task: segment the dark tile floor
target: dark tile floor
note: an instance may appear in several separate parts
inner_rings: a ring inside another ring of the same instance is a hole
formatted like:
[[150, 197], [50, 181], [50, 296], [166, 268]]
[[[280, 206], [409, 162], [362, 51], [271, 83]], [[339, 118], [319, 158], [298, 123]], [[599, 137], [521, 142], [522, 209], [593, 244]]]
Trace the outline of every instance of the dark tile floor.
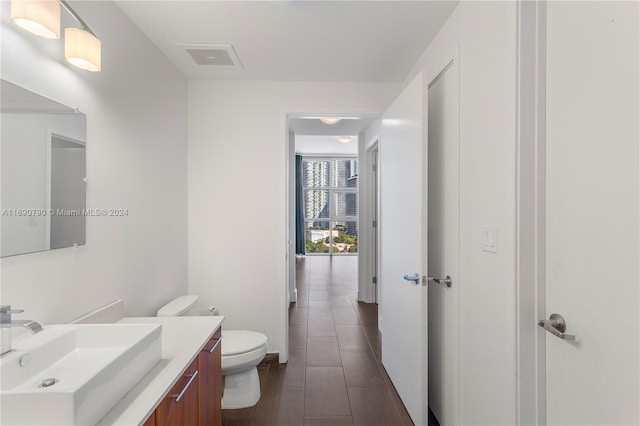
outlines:
[[377, 325], [377, 305], [356, 302], [357, 282], [357, 256], [308, 256], [297, 259], [297, 276], [298, 302], [291, 305], [289, 338], [290, 350], [288, 364], [269, 364], [259, 366], [262, 391], [261, 399], [255, 407], [237, 410], [223, 410], [223, 426], [261, 426], [265, 425], [294, 426], [400, 426], [413, 424], [381, 364], [381, 340]]

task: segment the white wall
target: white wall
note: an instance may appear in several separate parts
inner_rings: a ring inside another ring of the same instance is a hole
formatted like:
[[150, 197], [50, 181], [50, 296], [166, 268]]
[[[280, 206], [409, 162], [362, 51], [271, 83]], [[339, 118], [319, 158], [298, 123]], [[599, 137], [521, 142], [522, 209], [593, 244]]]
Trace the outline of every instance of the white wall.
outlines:
[[[516, 52], [517, 28], [516, 2], [461, 2], [426, 51], [407, 80], [422, 70], [429, 83], [459, 51], [460, 89], [460, 275], [459, 279], [460, 293], [460, 424], [516, 424], [516, 416], [515, 241]], [[498, 225], [498, 253], [482, 252], [481, 245], [483, 225]]]
[[87, 208], [127, 208], [128, 217], [87, 217], [87, 246], [10, 257], [1, 259], [1, 302], [25, 309], [23, 316], [46, 323], [65, 322], [118, 298], [125, 298], [126, 315], [153, 315], [156, 309], [170, 298], [187, 293], [186, 180], [187, 86], [184, 78], [112, 2], [84, 2], [72, 1], [72, 5], [102, 41], [102, 73], [87, 73], [64, 63], [62, 41], [42, 39], [21, 30], [8, 20], [9, 2], [2, 2], [2, 78], [69, 106], [77, 107], [87, 115], [87, 172], [89, 179], [87, 194]]
[[260, 330], [269, 337], [269, 351], [283, 351], [285, 347], [286, 283], [285, 243], [288, 153], [286, 149], [286, 113], [381, 113], [389, 104], [400, 88], [398, 84], [219, 81], [189, 81], [189, 292], [200, 295], [202, 307], [215, 306], [226, 318], [224, 327]]
[[357, 156], [359, 143], [357, 135], [353, 136], [353, 140], [348, 143], [342, 143], [338, 141], [336, 136], [324, 135], [296, 135], [295, 142], [295, 148], [296, 154], [305, 155], [325, 155], [329, 156], [334, 155], [346, 155]]

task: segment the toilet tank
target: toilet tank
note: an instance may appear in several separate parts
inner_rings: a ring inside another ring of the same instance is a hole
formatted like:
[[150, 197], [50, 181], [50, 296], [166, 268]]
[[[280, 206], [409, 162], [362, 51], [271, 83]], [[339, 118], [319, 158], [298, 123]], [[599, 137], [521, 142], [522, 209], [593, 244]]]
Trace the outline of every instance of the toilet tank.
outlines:
[[197, 308], [198, 295], [188, 295], [179, 297], [173, 300], [159, 309], [157, 312], [157, 317], [176, 316], [195, 316], [199, 315]]

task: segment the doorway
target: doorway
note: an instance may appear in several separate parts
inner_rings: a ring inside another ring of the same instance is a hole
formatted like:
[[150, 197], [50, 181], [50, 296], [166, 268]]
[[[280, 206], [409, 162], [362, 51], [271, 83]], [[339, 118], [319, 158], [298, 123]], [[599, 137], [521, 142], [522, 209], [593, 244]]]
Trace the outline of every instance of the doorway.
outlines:
[[[370, 166], [370, 149], [377, 140], [381, 121], [379, 112], [355, 109], [350, 113], [339, 114], [335, 112], [322, 114], [290, 113], [286, 114], [287, 160], [287, 218], [286, 295], [283, 327], [288, 331], [290, 310], [297, 306], [297, 300], [304, 304], [305, 293], [299, 294], [297, 266], [313, 257], [336, 261], [343, 258], [347, 263], [357, 265], [356, 276], [358, 286], [353, 295], [354, 302], [375, 302], [374, 289], [371, 283], [372, 245], [370, 218], [372, 208], [370, 183], [371, 175], [362, 172], [361, 164], [367, 171]], [[318, 167], [326, 171], [324, 183], [313, 183], [307, 178], [307, 188], [302, 187], [305, 182], [303, 159], [307, 160], [309, 167]], [[301, 202], [300, 216], [296, 214], [296, 197], [304, 201], [306, 190], [309, 201], [314, 196], [325, 197], [326, 203], [306, 212]], [[307, 253], [308, 240], [317, 248], [321, 243], [324, 253]], [[284, 352], [289, 353], [288, 332]], [[297, 235], [302, 235], [301, 241], [297, 241]], [[300, 167], [295, 166], [298, 158]], [[280, 359], [287, 359], [287, 354]]]

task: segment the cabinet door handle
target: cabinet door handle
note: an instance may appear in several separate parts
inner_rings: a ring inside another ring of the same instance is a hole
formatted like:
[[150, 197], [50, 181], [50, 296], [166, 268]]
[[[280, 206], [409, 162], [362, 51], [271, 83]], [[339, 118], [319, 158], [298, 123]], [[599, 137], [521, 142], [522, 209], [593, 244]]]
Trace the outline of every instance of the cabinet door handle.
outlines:
[[215, 343], [208, 351], [211, 355], [219, 345], [220, 344], [222, 340], [222, 336], [218, 338], [213, 339], [217, 341]]
[[182, 398], [189, 387], [197, 376], [198, 374], [198, 370], [197, 370], [192, 374], [188, 374], [184, 376], [186, 377], [190, 377], [189, 381], [187, 383], [180, 393], [176, 394], [170, 395], [171, 398], [175, 398], [175, 403], [179, 402], [181, 398]]

